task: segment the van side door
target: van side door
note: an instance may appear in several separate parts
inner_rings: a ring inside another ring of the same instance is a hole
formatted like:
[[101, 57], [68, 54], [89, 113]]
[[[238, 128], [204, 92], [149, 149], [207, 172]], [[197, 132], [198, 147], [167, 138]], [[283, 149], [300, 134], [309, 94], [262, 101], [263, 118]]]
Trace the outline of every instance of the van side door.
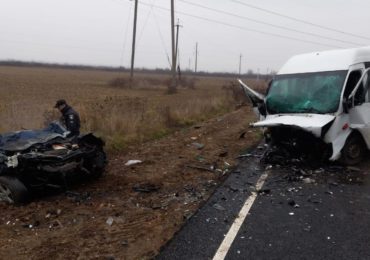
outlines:
[[351, 83], [351, 75], [354, 83], [357, 78], [357, 82], [353, 88], [351, 92], [347, 89], [347, 86], [349, 90], [352, 86], [347, 84], [345, 89], [344, 96], [347, 100], [349, 117], [350, 127], [359, 131], [362, 135], [368, 147], [370, 147], [370, 90], [369, 92], [370, 84], [370, 68], [365, 69], [367, 70], [362, 70], [361, 73], [362, 74], [359, 78], [359, 71], [352, 71], [348, 78], [347, 83]]

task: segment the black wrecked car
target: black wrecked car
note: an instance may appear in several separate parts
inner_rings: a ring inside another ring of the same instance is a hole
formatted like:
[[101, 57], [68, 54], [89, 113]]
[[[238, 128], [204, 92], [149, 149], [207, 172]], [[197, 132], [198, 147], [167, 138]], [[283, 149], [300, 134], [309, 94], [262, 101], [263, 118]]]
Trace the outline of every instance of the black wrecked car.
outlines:
[[19, 204], [29, 200], [33, 192], [45, 190], [52, 188], [61, 189], [66, 189], [68, 184], [68, 180], [72, 180], [76, 177], [83, 180], [94, 177], [98, 177], [102, 175], [107, 164], [106, 155], [103, 149], [104, 145], [104, 141], [90, 133], [76, 137], [68, 137], [69, 132], [59, 123], [55, 122], [50, 124], [47, 128], [39, 130], [27, 130], [8, 133], [0, 135], [0, 201]]

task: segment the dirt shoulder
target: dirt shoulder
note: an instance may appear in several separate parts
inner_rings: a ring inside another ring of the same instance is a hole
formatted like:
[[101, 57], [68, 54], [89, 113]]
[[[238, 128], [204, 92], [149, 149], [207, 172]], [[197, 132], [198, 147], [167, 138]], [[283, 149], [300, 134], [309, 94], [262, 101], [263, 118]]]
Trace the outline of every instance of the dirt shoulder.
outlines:
[[[177, 232], [186, 221], [209, 197], [215, 189], [225, 178], [240, 152], [255, 144], [260, 137], [259, 131], [247, 127], [254, 118], [249, 108], [244, 107], [227, 115], [213, 119], [193, 127], [179, 131], [162, 139], [144, 144], [138, 147], [131, 147], [125, 154], [112, 156], [106, 175], [98, 180], [73, 188], [73, 193], [56, 195], [42, 198], [25, 206], [17, 207], [0, 204], [0, 259], [30, 259], [65, 258], [82, 259], [91, 258], [104, 259], [108, 258], [123, 259], [146, 259], [155, 256], [163, 245]], [[144, 162], [133, 166], [124, 166], [128, 160], [140, 160]]]

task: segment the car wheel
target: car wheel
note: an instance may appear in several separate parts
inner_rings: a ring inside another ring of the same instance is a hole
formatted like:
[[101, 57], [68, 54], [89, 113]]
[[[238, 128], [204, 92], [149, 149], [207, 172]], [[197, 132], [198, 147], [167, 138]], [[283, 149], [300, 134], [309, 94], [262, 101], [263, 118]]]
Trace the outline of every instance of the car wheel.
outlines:
[[0, 201], [2, 201], [6, 202], [10, 204], [19, 204], [24, 202], [27, 201], [28, 195], [28, 191], [24, 184], [16, 178], [15, 177], [5, 176], [0, 176]]
[[85, 166], [90, 172], [92, 177], [98, 178], [99, 177], [104, 173], [106, 164], [107, 164], [107, 160], [105, 152], [102, 150], [100, 150], [96, 152], [95, 156], [87, 161]]
[[349, 137], [346, 141], [341, 153], [341, 162], [346, 165], [354, 165], [360, 163], [363, 159], [365, 155], [366, 151], [366, 147], [364, 142], [362, 138], [359, 134], [353, 134], [349, 136]]

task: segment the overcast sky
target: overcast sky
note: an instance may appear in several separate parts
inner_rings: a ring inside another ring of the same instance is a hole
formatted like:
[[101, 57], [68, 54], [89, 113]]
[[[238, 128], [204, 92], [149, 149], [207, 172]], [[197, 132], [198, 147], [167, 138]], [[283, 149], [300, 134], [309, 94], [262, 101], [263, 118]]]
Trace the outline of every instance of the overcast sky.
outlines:
[[[264, 73], [268, 70], [277, 70], [292, 55], [307, 52], [339, 48], [350, 48], [358, 46], [370, 45], [370, 14], [370, 2], [362, 0], [237, 0], [175, 0], [176, 17], [181, 23], [179, 44], [180, 54], [180, 64], [183, 69], [194, 68], [195, 43], [199, 43], [199, 70], [237, 72], [239, 65], [239, 57], [242, 53], [242, 72], [252, 69]], [[125, 0], [0, 0], [0, 60], [7, 59], [93, 65], [122, 66], [128, 67], [130, 63], [134, 1]], [[170, 0], [139, 0], [137, 40], [136, 67], [157, 68], [166, 68], [170, 66], [167, 56], [171, 54], [170, 19]], [[317, 26], [282, 17], [286, 16], [311, 23]]]

